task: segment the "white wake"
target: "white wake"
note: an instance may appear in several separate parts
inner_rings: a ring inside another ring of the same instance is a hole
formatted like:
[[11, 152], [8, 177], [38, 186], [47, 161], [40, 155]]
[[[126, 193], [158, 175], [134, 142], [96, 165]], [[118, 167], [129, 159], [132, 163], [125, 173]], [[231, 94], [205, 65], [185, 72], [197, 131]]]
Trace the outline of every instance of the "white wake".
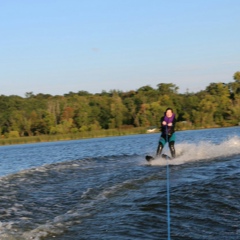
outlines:
[[[188, 143], [183, 143], [175, 144], [176, 153], [177, 157], [175, 159], [169, 160], [166, 160], [162, 158], [154, 159], [156, 160], [151, 161], [151, 165], [166, 165], [168, 161], [169, 164], [174, 165], [179, 165], [184, 163], [197, 161], [202, 160], [207, 160], [216, 158], [221, 157], [226, 157], [228, 156], [240, 154], [240, 138], [238, 137], [231, 137], [231, 138], [224, 141], [219, 144], [217, 144], [210, 142]], [[165, 145], [163, 152], [169, 156], [170, 156], [170, 153], [167, 145]]]

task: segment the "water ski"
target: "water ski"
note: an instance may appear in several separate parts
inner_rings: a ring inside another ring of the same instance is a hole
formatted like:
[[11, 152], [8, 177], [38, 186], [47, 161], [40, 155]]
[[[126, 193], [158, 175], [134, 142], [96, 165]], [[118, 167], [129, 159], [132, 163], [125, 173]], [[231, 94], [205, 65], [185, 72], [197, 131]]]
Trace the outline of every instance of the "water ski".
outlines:
[[154, 157], [148, 155], [144, 158], [148, 161], [154, 160]]
[[[149, 162], [155, 159], [153, 156], [148, 155], [144, 158]], [[170, 157], [166, 154], [162, 154], [161, 157], [165, 159], [173, 159]]]
[[173, 159], [171, 157], [166, 154], [162, 154], [162, 158], [167, 159]]

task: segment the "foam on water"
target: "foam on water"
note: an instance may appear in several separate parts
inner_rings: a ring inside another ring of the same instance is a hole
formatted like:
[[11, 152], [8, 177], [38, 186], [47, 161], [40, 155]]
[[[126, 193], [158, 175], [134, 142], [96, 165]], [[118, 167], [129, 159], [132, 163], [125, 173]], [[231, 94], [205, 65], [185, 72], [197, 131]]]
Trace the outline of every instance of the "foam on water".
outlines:
[[[188, 162], [192, 162], [202, 160], [206, 161], [217, 158], [231, 156], [236, 154], [240, 154], [240, 138], [236, 136], [219, 143], [221, 144], [216, 144], [211, 142], [201, 141], [197, 143], [184, 143], [176, 144], [175, 149], [176, 147], [176, 153], [177, 157], [176, 158], [172, 160], [168, 160], [168, 163], [172, 165], [178, 165], [183, 164]], [[152, 161], [151, 160], [151, 165], [159, 165], [161, 166], [166, 165], [167, 161], [162, 159], [163, 158], [159, 158]], [[164, 151], [166, 151], [167, 146], [166, 145]]]

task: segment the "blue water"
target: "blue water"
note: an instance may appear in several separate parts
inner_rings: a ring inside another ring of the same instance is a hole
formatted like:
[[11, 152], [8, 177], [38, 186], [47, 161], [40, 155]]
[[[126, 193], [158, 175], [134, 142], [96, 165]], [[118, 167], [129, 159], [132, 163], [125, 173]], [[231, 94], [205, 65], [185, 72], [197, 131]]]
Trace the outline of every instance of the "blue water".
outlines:
[[[157, 159], [149, 163], [144, 160], [145, 155], [155, 155], [159, 134], [146, 134], [83, 140], [6, 146], [0, 146], [0, 240], [11, 239], [26, 240], [31, 239], [48, 240], [52, 239], [71, 240], [77, 240], [116, 239], [120, 240], [143, 239], [168, 239], [168, 223], [170, 223], [170, 237], [177, 240], [200, 239], [232, 240], [240, 239], [240, 193], [239, 189], [240, 177], [240, 127], [176, 132], [177, 139], [176, 146], [177, 158], [169, 161], [169, 179], [166, 178], [167, 161], [163, 159]], [[170, 186], [170, 220], [167, 215], [167, 180]], [[166, 145], [163, 152], [170, 154]]]

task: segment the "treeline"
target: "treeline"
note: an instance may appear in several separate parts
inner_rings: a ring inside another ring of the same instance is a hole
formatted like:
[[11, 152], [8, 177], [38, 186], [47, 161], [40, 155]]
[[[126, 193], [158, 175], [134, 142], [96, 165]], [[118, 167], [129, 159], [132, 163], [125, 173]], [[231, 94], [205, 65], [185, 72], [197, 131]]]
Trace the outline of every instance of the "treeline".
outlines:
[[0, 130], [2, 138], [46, 135], [69, 134], [80, 133], [105, 129], [126, 129], [130, 128], [155, 126], [159, 127], [159, 120], [167, 107], [172, 107], [177, 115], [177, 129], [191, 129], [213, 127], [221, 127], [238, 125], [240, 121], [240, 72], [236, 72], [233, 77], [233, 82], [227, 83], [211, 83], [205, 90], [195, 93], [178, 94], [178, 87], [174, 84], [170, 84], [162, 83], [158, 84], [156, 89], [149, 86], [144, 86], [135, 91], [121, 92], [123, 91], [113, 90], [109, 92], [103, 91], [101, 93], [91, 94], [85, 91], [71, 92], [62, 96], [53, 96], [49, 94], [35, 94], [28, 92], [24, 98], [16, 95], [7, 96], [3, 95], [0, 96]]

